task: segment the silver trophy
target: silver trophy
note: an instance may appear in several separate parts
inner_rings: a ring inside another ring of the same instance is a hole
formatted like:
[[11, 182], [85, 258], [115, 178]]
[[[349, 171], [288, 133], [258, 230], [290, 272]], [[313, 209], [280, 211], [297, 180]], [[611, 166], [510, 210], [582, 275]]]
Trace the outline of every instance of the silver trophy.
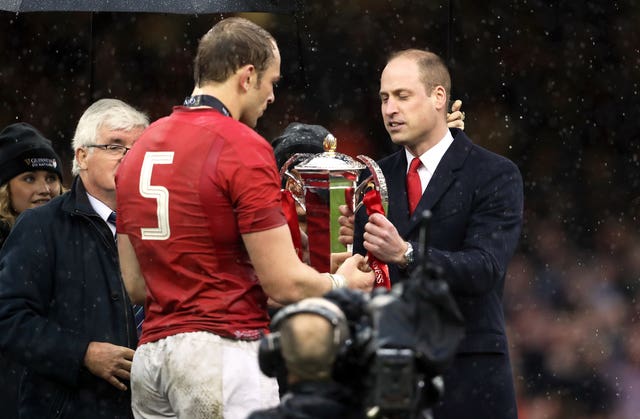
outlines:
[[[388, 196], [386, 183], [381, 170], [374, 160], [364, 155], [358, 155], [356, 160], [347, 155], [336, 152], [337, 139], [329, 133], [323, 140], [324, 152], [316, 154], [306, 153], [293, 154], [282, 167], [280, 173], [286, 188], [290, 191], [294, 199], [306, 218], [306, 233], [308, 237], [310, 265], [323, 273], [331, 270], [331, 254], [352, 251], [339, 242], [339, 206], [346, 204], [355, 212], [363, 205], [363, 197], [367, 191], [374, 189], [379, 191], [385, 214], [388, 208]], [[365, 167], [369, 169], [370, 175], [358, 184], [359, 175]]]

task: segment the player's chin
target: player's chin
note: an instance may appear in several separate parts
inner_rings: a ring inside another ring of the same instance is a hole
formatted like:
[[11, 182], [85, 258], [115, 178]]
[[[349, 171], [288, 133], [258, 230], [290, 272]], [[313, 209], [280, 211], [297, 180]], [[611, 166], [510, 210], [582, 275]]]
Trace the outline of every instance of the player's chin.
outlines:
[[251, 116], [247, 116], [247, 117], [241, 119], [240, 121], [251, 128], [255, 128], [258, 120], [261, 115], [260, 113], [260, 115], [255, 117]]

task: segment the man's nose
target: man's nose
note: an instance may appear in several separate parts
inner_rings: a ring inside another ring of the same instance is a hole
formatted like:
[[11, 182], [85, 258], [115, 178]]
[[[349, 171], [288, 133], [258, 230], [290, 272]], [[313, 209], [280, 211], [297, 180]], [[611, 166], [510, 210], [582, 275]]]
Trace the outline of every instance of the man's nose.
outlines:
[[389, 98], [383, 106], [383, 113], [389, 115], [397, 112], [398, 110], [394, 99]]

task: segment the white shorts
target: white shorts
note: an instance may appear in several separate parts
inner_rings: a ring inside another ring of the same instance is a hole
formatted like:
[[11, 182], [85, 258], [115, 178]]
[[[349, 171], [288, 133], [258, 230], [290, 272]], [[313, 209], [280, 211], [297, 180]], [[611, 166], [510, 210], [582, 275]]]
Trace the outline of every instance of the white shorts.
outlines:
[[223, 338], [210, 332], [195, 332], [173, 335], [155, 342], [144, 344], [135, 351], [131, 373], [132, 408], [135, 418], [244, 419], [254, 410], [272, 407], [279, 403], [277, 380], [264, 376], [260, 370], [257, 357], [259, 341], [240, 341]]

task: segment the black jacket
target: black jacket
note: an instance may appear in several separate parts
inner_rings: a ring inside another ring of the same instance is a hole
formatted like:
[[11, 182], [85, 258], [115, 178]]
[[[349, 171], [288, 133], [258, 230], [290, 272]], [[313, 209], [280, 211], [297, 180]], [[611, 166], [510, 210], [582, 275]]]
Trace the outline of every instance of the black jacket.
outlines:
[[254, 412], [247, 419], [365, 419], [362, 409], [358, 408], [359, 400], [352, 400], [351, 393], [338, 384], [332, 381], [322, 381], [320, 382], [302, 382], [291, 385], [290, 390], [282, 398], [280, 405], [274, 408]]
[[4, 242], [9, 234], [10, 230], [11, 230], [8, 224], [4, 221], [0, 220], [0, 248], [3, 246]]
[[0, 351], [26, 366], [20, 387], [20, 415], [27, 418], [131, 418], [130, 391], [122, 392], [104, 380], [91, 374], [82, 364], [89, 341], [106, 342], [135, 349], [137, 341], [131, 306], [120, 275], [115, 241], [109, 227], [93, 210], [81, 180], [77, 177], [70, 191], [41, 207], [25, 211], [19, 218], [0, 252]]
[[[507, 353], [507, 345], [504, 318], [501, 301], [507, 267], [519, 241], [523, 212], [523, 183], [518, 168], [510, 161], [474, 144], [459, 129], [450, 129], [455, 139], [440, 162], [413, 215], [409, 217], [405, 183], [407, 162], [403, 149], [377, 162], [385, 176], [389, 194], [389, 208], [387, 216], [405, 240], [411, 241], [417, 260], [419, 255], [419, 230], [422, 212], [429, 209], [432, 213], [428, 254], [432, 261], [444, 269], [445, 277], [466, 321], [466, 337], [459, 347], [459, 353]], [[368, 218], [363, 208], [356, 216], [354, 240], [354, 252], [364, 254], [363, 239], [364, 226]], [[392, 263], [389, 267], [392, 284], [407, 278], [411, 270], [402, 271]]]

